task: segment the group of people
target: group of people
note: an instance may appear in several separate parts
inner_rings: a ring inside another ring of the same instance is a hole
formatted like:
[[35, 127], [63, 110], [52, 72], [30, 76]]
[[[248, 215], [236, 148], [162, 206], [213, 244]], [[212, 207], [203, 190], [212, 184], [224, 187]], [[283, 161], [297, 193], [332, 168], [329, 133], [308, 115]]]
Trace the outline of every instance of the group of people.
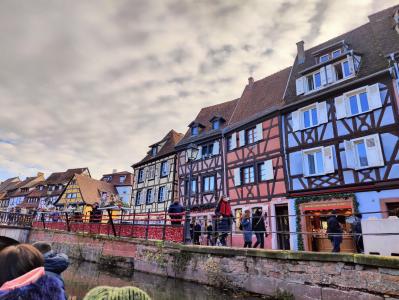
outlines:
[[61, 273], [68, 268], [69, 262], [68, 257], [63, 253], [58, 254], [52, 251], [50, 243], [37, 242], [32, 245], [28, 244], [20, 244], [8, 246], [0, 251], [0, 300], [22, 300], [26, 299], [35, 300], [46, 299], [65, 300], [66, 296], [64, 288], [64, 284]]
[[[201, 226], [200, 222], [193, 217], [190, 227], [190, 233], [193, 244], [200, 244], [200, 238], [204, 232], [207, 237], [206, 245], [216, 246], [215, 245], [227, 246], [227, 239], [232, 230], [232, 226], [235, 221], [229, 199], [227, 196], [222, 195], [218, 202], [211, 222], [209, 222], [206, 226]], [[244, 213], [240, 220], [239, 229], [243, 232], [244, 242], [244, 247], [257, 247], [264, 248], [265, 242], [265, 237], [267, 237], [266, 222], [267, 214], [263, 215], [261, 210], [257, 209], [252, 217], [250, 209], [244, 209]], [[184, 208], [177, 199], [170, 206], [168, 210], [172, 225], [181, 225], [184, 211]], [[255, 233], [256, 241], [252, 246], [252, 238]]]

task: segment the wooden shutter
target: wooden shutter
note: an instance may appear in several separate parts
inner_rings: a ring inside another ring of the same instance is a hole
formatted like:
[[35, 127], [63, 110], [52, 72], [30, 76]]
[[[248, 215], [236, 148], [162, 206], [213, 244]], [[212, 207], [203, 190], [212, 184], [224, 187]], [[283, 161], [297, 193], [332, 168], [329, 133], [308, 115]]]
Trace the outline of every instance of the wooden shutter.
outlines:
[[303, 172], [302, 172], [305, 177], [309, 176], [309, 168], [307, 155], [303, 150], [302, 153], [302, 168]]
[[354, 169], [358, 168], [357, 167], [357, 160], [355, 154], [354, 143], [351, 141], [344, 141], [345, 153], [347, 165], [347, 168]]
[[367, 95], [370, 109], [377, 109], [381, 107], [382, 105], [381, 97], [378, 83], [375, 84], [367, 86]]
[[315, 105], [317, 106], [317, 110], [318, 124], [323, 124], [328, 122], [328, 118], [327, 105], [326, 101], [322, 101], [324, 102], [319, 102]]
[[239, 133], [239, 145], [240, 147], [245, 145], [245, 130], [241, 130]]
[[254, 141], [258, 141], [263, 139], [263, 130], [262, 123], [260, 123], [256, 125], [256, 140]]
[[349, 55], [347, 56], [349, 68], [351, 75], [355, 74], [355, 70], [354, 65], [353, 56], [351, 55]]
[[347, 117], [347, 108], [345, 100], [345, 98], [342, 94], [341, 96], [335, 97], [335, 104], [336, 118], [338, 119], [342, 119]]
[[198, 146], [198, 151], [197, 155], [196, 160], [198, 160], [202, 158], [202, 146]]
[[335, 172], [334, 161], [334, 157], [333, 153], [334, 149], [334, 146], [330, 146], [326, 147], [323, 147], [323, 154], [324, 172], [326, 174], [333, 173]]
[[234, 185], [237, 186], [241, 185], [241, 172], [240, 168], [235, 168], [234, 171]]
[[237, 135], [235, 131], [231, 136], [231, 149], [229, 150], [235, 149], [237, 146]]
[[334, 77], [333, 68], [331, 64], [327, 65], [326, 66], [326, 75], [327, 83], [333, 83], [335, 78]]
[[367, 154], [367, 159], [370, 167], [377, 167], [384, 166], [384, 160], [383, 158], [380, 140], [378, 133], [367, 137], [365, 137], [365, 142]]
[[296, 80], [296, 94], [299, 95], [304, 94], [305, 92], [305, 83], [304, 85], [305, 81], [305, 77], [303, 76], [297, 79]]
[[219, 141], [215, 141], [213, 144], [212, 155], [218, 155], [219, 153]]
[[270, 180], [274, 179], [273, 162], [273, 160], [271, 159], [269, 160], [268, 160], [263, 163], [266, 171], [266, 178], [265, 178], [266, 180]]
[[323, 68], [320, 68], [320, 73], [321, 85], [323, 85], [323, 86], [327, 84], [327, 80], [326, 71], [325, 67], [321, 67]]
[[292, 128], [294, 132], [302, 129], [301, 127], [301, 123], [300, 118], [301, 114], [299, 110], [298, 110], [291, 113], [292, 123]]

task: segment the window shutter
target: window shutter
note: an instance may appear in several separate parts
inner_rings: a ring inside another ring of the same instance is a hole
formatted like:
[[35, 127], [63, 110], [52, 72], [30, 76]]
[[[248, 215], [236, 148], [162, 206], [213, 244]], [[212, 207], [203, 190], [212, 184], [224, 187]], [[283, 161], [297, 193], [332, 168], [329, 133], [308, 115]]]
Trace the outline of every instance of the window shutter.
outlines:
[[213, 144], [212, 154], [214, 155], [218, 155], [219, 153], [219, 141], [215, 141]]
[[367, 93], [370, 109], [376, 109], [381, 107], [382, 105], [381, 97], [378, 83], [375, 84], [367, 86]]
[[338, 119], [342, 119], [346, 117], [347, 117], [347, 110], [345, 100], [345, 98], [342, 94], [341, 96], [335, 97], [335, 102], [336, 118]]
[[294, 132], [300, 130], [301, 130], [301, 128], [300, 115], [301, 115], [299, 110], [298, 110], [291, 113], [292, 123], [292, 129]]
[[349, 55], [347, 56], [349, 68], [351, 74], [355, 74], [354, 63], [353, 56], [351, 55]]
[[273, 160], [271, 159], [266, 161], [265, 160], [264, 164], [266, 172], [266, 180], [270, 180], [274, 179], [273, 164]]
[[328, 122], [327, 104], [326, 101], [322, 101], [324, 102], [319, 102], [315, 105], [317, 105], [317, 110], [318, 124], [323, 124]]
[[309, 168], [307, 156], [305, 152], [303, 150], [302, 152], [302, 163], [303, 175], [306, 176], [304, 177], [309, 176]]
[[234, 185], [237, 186], [241, 185], [241, 175], [240, 168], [235, 168], [234, 171]]
[[304, 86], [305, 78], [303, 75], [302, 77], [301, 77], [297, 79], [296, 80], [296, 94], [299, 95], [304, 94], [305, 92]]
[[321, 67], [323, 68], [320, 68], [320, 75], [321, 83], [323, 86], [327, 84], [326, 70], [325, 67]]
[[198, 146], [198, 151], [196, 159], [197, 160], [201, 159], [202, 155], [202, 146]]
[[326, 66], [326, 75], [327, 83], [333, 83], [334, 81], [334, 76], [333, 69], [331, 64], [327, 65]]
[[381, 148], [380, 139], [378, 134], [374, 134], [365, 138], [365, 142], [367, 154], [367, 159], [370, 167], [377, 167], [384, 166], [384, 161]]
[[357, 167], [356, 158], [354, 149], [354, 145], [352, 141], [344, 141], [345, 153], [347, 165], [347, 168], [354, 169], [358, 168]]
[[260, 123], [256, 125], [256, 141], [262, 140], [263, 138], [263, 130], [262, 123]]
[[231, 136], [231, 149], [235, 149], [237, 146], [237, 135], [235, 131]]
[[239, 133], [239, 145], [240, 147], [245, 145], [245, 130], [241, 130]]
[[335, 171], [334, 162], [334, 158], [333, 154], [334, 148], [333, 146], [329, 146], [327, 147], [323, 147], [323, 156], [324, 170], [325, 174], [334, 173]]

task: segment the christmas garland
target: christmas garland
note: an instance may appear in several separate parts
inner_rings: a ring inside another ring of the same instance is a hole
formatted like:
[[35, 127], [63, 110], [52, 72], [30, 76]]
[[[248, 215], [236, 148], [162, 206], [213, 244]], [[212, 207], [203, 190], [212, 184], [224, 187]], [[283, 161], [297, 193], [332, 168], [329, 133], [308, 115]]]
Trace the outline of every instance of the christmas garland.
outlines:
[[[295, 202], [296, 224], [297, 232], [302, 232], [301, 216], [300, 205], [305, 203], [317, 201], [327, 201], [333, 199], [347, 199], [352, 198], [353, 202], [354, 213], [358, 213], [359, 204], [354, 193], [339, 193], [335, 194], [328, 194], [316, 196], [308, 196], [296, 198]], [[303, 239], [302, 234], [299, 234], [297, 240], [298, 250], [303, 251], [304, 249]]]
[[203, 210], [212, 209], [216, 207], [216, 203], [205, 203], [207, 204], [203, 204], [195, 205], [191, 206], [191, 211], [198, 211]]

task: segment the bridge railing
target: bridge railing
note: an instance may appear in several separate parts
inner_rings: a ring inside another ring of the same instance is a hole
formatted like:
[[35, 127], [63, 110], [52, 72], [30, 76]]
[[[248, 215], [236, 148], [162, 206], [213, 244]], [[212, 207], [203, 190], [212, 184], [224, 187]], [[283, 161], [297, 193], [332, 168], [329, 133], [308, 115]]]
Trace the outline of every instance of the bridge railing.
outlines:
[[165, 212], [155, 213], [139, 213], [128, 211], [116, 211], [112, 209], [102, 209], [99, 214], [89, 213], [84, 215], [80, 213], [62, 212], [38, 212], [32, 223], [32, 227], [54, 230], [62, 230], [64, 231], [106, 235], [120, 237], [125, 237], [151, 239], [164, 240], [176, 242], [183, 242], [184, 220], [184, 213], [170, 214]]
[[32, 227], [33, 215], [19, 214], [21, 213], [4, 212], [0, 211], [0, 225], [14, 226], [21, 227]]

